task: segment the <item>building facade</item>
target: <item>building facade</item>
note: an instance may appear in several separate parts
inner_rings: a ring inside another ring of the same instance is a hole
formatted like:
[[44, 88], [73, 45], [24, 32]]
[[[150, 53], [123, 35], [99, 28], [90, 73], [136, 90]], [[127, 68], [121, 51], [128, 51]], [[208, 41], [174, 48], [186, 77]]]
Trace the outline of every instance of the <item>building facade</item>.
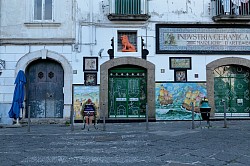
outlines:
[[250, 17], [248, 0], [231, 1], [209, 0], [200, 1], [196, 0], [164, 1], [156, 0], [27, 0], [20, 2], [16, 0], [2, 1], [0, 3], [0, 74], [0, 103], [1, 123], [12, 123], [12, 119], [8, 118], [8, 112], [11, 106], [15, 87], [14, 82], [19, 70], [24, 70], [26, 77], [24, 108], [21, 110], [23, 118], [27, 118], [29, 109], [33, 120], [49, 119], [68, 120], [72, 109], [76, 121], [82, 119], [80, 114], [81, 106], [89, 97], [99, 108], [97, 115], [101, 119], [105, 116], [106, 120], [129, 121], [133, 120], [144, 121], [147, 114], [150, 121], [161, 120], [191, 120], [192, 108], [195, 112], [195, 118], [200, 120], [199, 107], [201, 99], [208, 98], [211, 109], [211, 116], [218, 117], [223, 116], [225, 102], [228, 117], [250, 117], [249, 91], [250, 43], [249, 23]]

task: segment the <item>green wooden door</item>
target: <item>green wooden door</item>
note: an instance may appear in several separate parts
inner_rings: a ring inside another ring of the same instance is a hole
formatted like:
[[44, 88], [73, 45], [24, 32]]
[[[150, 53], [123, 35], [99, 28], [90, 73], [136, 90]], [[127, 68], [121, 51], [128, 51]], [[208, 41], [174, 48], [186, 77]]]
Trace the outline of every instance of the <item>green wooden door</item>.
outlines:
[[109, 76], [109, 117], [122, 118], [136, 118], [145, 117], [146, 105], [146, 74], [145, 70], [142, 70], [134, 68], [121, 68], [119, 69], [114, 69], [110, 71]]
[[227, 113], [231, 113], [232, 116], [234, 112], [235, 113], [240, 113], [239, 116], [241, 116], [240, 114], [244, 113], [248, 115], [249, 115], [250, 109], [249, 83], [249, 70], [246, 68], [239, 66], [223, 66], [216, 69], [215, 68], [214, 75], [215, 73], [214, 82], [214, 86], [215, 104], [216, 112], [219, 113], [223, 113], [224, 111], [224, 104], [220, 101], [223, 99], [225, 100], [227, 108]]

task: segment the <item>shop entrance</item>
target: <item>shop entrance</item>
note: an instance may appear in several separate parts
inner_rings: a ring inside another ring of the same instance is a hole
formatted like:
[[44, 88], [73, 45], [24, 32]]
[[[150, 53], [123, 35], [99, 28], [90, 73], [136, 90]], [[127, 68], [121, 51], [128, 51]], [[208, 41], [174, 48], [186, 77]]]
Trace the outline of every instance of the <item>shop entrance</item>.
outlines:
[[[26, 71], [27, 75], [27, 89], [26, 87], [27, 93], [26, 98], [27, 102], [26, 106], [26, 110], [28, 110], [28, 106], [30, 106], [31, 118], [62, 118], [63, 116], [64, 97], [63, 94], [64, 78], [64, 74], [62, 66], [58, 63], [52, 60], [47, 59], [41, 60], [43, 59], [32, 62], [29, 66]], [[26, 119], [28, 115], [26, 112]]]
[[224, 112], [224, 103], [220, 100], [224, 99], [226, 103], [227, 109], [227, 113], [231, 113], [232, 114], [226, 116], [234, 116], [234, 114], [237, 116], [243, 116], [250, 115], [250, 97], [249, 93], [250, 81], [250, 73], [248, 68], [242, 66], [232, 65], [230, 66], [221, 66], [215, 69], [214, 72], [214, 90], [215, 108], [215, 112], [221, 114]]
[[145, 118], [146, 109], [147, 95], [147, 74], [145, 69], [139, 67], [133, 66], [122, 66], [114, 68], [109, 70], [109, 118]]

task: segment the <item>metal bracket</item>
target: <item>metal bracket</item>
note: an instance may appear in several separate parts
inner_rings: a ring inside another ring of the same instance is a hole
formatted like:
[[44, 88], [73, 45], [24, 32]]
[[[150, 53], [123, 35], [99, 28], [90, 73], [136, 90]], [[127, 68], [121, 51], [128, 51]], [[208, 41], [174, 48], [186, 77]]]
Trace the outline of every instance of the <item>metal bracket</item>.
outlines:
[[3, 69], [5, 69], [5, 61], [1, 59], [0, 60], [0, 70]]

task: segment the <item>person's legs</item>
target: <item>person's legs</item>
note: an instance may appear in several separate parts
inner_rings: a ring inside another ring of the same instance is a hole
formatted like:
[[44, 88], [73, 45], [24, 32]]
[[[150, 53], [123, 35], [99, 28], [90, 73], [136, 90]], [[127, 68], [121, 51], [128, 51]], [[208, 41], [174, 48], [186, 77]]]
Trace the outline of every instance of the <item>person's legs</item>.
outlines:
[[93, 116], [90, 116], [89, 119], [89, 124], [92, 125]]
[[85, 116], [85, 123], [87, 126], [88, 132], [89, 130], [89, 116]]
[[85, 116], [85, 124], [88, 125], [89, 124], [89, 120], [88, 116]]
[[83, 126], [82, 130], [86, 129], [85, 128], [86, 123], [85, 119], [86, 119], [84, 115], [83, 118]]

